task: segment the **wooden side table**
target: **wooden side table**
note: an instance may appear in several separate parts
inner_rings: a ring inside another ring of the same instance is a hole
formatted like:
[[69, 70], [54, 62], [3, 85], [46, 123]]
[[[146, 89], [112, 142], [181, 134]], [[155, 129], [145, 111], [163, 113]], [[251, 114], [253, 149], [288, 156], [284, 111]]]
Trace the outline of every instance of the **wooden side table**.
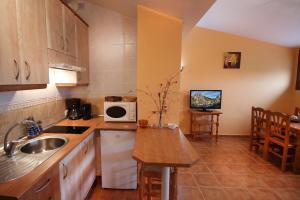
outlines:
[[[194, 110], [190, 110], [191, 116], [190, 125], [191, 133], [193, 134], [193, 138], [196, 139], [200, 134], [204, 133], [208, 133], [212, 136], [213, 136], [214, 126], [215, 128], [215, 139], [217, 143], [218, 138], [219, 118], [219, 117], [222, 113], [223, 112], [215, 111], [206, 112]], [[208, 127], [208, 131], [201, 131], [201, 127], [202, 129], [204, 127]]]

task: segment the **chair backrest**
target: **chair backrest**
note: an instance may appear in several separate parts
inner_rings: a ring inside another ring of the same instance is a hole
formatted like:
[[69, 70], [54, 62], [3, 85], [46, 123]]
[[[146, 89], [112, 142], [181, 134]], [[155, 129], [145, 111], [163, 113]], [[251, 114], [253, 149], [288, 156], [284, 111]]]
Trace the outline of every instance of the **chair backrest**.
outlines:
[[300, 116], [300, 108], [298, 107], [295, 108], [295, 113], [294, 114], [298, 116]]
[[270, 118], [269, 123], [269, 133], [271, 137], [276, 137], [281, 139], [284, 140], [285, 143], [289, 143], [290, 129], [290, 116], [279, 112], [270, 112], [269, 114]]
[[269, 115], [269, 111], [262, 109], [264, 108], [256, 107], [252, 107], [251, 124], [252, 134], [255, 135], [259, 134], [263, 135], [267, 133], [268, 121]]

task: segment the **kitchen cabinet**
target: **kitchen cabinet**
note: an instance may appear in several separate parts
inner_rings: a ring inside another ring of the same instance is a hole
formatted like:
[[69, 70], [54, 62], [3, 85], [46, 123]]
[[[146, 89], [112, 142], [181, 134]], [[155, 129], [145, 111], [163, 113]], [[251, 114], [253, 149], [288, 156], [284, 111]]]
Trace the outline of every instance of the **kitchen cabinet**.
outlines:
[[60, 200], [59, 176], [59, 174], [58, 165], [56, 165], [46, 172], [46, 174], [41, 177], [37, 182], [37, 183], [32, 186], [20, 199], [21, 200]]
[[46, 0], [46, 8], [47, 18], [46, 22], [47, 24], [48, 44], [48, 48], [59, 52], [67, 55], [75, 57], [76, 56], [75, 35], [75, 16], [71, 10], [67, 7], [59, 0]]
[[59, 167], [60, 182], [61, 198], [63, 200], [70, 200], [68, 199], [76, 200], [80, 200], [81, 193], [80, 192], [81, 166], [80, 168], [81, 156], [81, 146], [79, 145], [74, 149], [60, 162]]
[[0, 10], [1, 14], [0, 19], [0, 72], [0, 86], [34, 84], [47, 84], [49, 80], [49, 75], [47, 61], [47, 40], [46, 25], [45, 0], [6, 0], [1, 1]]
[[71, 10], [65, 6], [63, 6], [63, 10], [64, 32], [65, 49], [65, 53], [68, 55], [76, 57], [74, 56], [76, 56], [75, 35], [76, 31], [75, 16]]
[[81, 183], [81, 199], [85, 199], [93, 184], [95, 180], [96, 174], [95, 152], [95, 145], [94, 134], [92, 134], [83, 142], [82, 153], [81, 159], [82, 157], [81, 166], [82, 170]]
[[76, 50], [77, 66], [81, 67], [85, 69], [85, 71], [79, 72], [78, 75], [78, 84], [89, 84], [89, 39], [88, 26], [79, 19], [77, 17], [76, 22]]
[[59, 167], [60, 184], [61, 196], [61, 200], [67, 200], [71, 199], [74, 200], [83, 200], [86, 196], [91, 188], [96, 176], [95, 171], [96, 170], [95, 165], [95, 151], [94, 138], [94, 134], [92, 134], [89, 136], [74, 149], [60, 162]]
[[20, 82], [20, 65], [19, 48], [18, 44], [17, 25], [17, 20], [16, 1], [10, 0], [1, 0], [0, 11], [1, 12], [0, 19], [0, 85], [4, 85], [19, 84]]
[[19, 15], [18, 22], [20, 31], [21, 31], [19, 36], [20, 40], [21, 54], [22, 59], [21, 66], [23, 70], [22, 77], [22, 84], [47, 84], [49, 81], [49, 72], [47, 56], [47, 38], [46, 19], [45, 0], [17, 0]]
[[59, 52], [64, 53], [65, 45], [63, 27], [63, 4], [58, 0], [46, 0], [46, 20], [47, 28], [48, 44], [48, 48]]

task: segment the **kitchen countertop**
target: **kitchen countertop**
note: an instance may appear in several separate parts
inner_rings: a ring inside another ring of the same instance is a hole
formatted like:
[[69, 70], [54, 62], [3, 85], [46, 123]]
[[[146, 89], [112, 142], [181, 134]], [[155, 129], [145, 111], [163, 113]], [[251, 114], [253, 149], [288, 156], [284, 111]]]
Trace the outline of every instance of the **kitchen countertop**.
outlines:
[[198, 161], [199, 158], [197, 153], [189, 142], [183, 134], [179, 131], [179, 127], [173, 130], [168, 128], [139, 128], [137, 131], [135, 144], [133, 152], [133, 158], [145, 164], [157, 165], [162, 166], [185, 167], [189, 167]]
[[[0, 199], [7, 197], [16, 198], [18, 199], [36, 183], [38, 182], [40, 177], [41, 177], [51, 168], [55, 166], [69, 153], [79, 144], [92, 133], [96, 130], [136, 130], [137, 128], [136, 123], [118, 123], [114, 122], [112, 123], [104, 122], [102, 117], [98, 117], [88, 120], [63, 120], [55, 125], [68, 126], [87, 126], [91, 127], [82, 134], [59, 134], [59, 136], [63, 136], [69, 139], [69, 142], [56, 152], [48, 159], [29, 173], [21, 177], [11, 181], [4, 183], [0, 183]], [[40, 136], [53, 136], [54, 134], [49, 133], [45, 133]]]

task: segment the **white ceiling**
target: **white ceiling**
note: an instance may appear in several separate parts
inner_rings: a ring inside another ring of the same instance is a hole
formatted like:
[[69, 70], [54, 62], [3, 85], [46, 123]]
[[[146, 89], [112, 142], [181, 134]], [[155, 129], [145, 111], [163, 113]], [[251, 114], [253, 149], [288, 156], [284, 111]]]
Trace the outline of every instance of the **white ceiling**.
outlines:
[[269, 42], [289, 47], [300, 47], [300, 0], [217, 0], [215, 3], [198, 23], [197, 26], [233, 34], [247, 37]]
[[183, 22], [183, 35], [185, 35], [196, 25], [199, 20], [207, 11], [216, 0], [65, 0], [69, 2], [74, 1], [85, 2], [85, 1], [99, 5], [119, 12], [125, 15], [133, 17], [137, 17], [137, 5], [140, 4], [168, 15], [173, 16], [182, 20]]

